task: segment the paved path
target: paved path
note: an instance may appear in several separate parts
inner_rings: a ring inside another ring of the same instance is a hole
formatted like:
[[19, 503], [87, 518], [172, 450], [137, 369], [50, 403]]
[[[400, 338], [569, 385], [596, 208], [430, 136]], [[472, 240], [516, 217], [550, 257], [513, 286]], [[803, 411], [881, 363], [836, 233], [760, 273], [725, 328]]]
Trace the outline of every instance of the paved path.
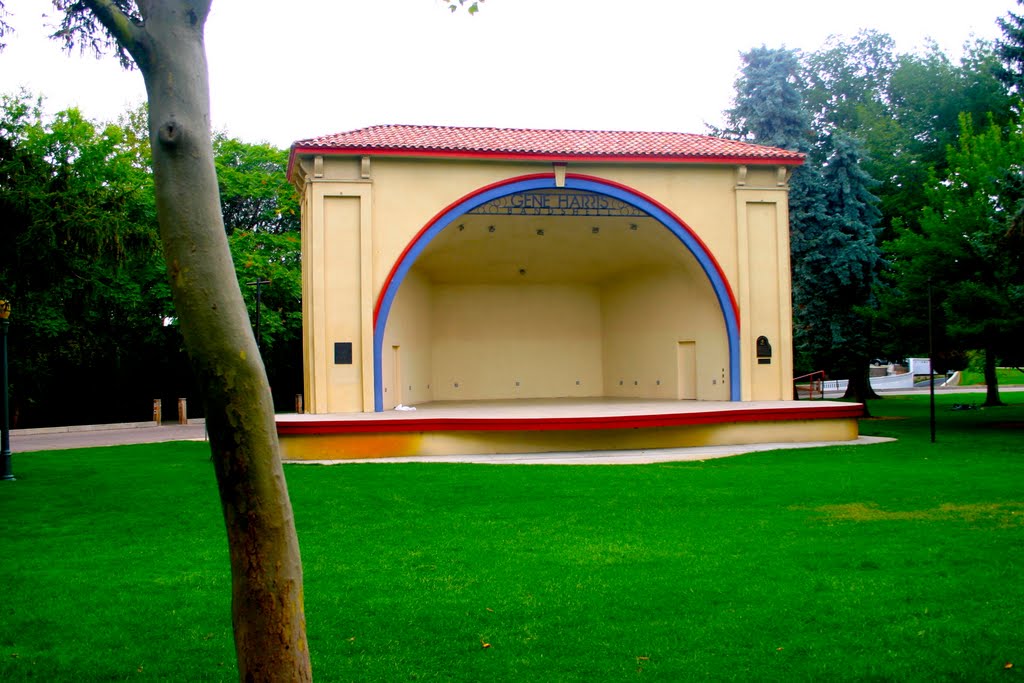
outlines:
[[[936, 383], [935, 390], [936, 395], [947, 394], [986, 394], [987, 388], [983, 385], [957, 386], [941, 387]], [[930, 391], [929, 385], [913, 388], [876, 390], [880, 397], [891, 395], [928, 395]], [[1013, 384], [999, 387], [1000, 395], [1015, 392], [1024, 392], [1024, 384]], [[845, 391], [826, 391], [824, 396], [828, 399], [842, 397], [845, 393]]]
[[[293, 461], [299, 464], [337, 465], [367, 463], [377, 464], [418, 462], [425, 463], [530, 464], [563, 465], [570, 464], [642, 464], [664, 462], [693, 461], [726, 457], [750, 452], [841, 445], [862, 445], [882, 442], [890, 439], [862, 436], [855, 441], [845, 442], [770, 443], [747, 445], [612, 451], [593, 451], [548, 453], [427, 456], [362, 460], [335, 460]], [[205, 424], [192, 425], [130, 426], [114, 429], [98, 429], [94, 426], [55, 432], [12, 431], [11, 444], [15, 459], [21, 453], [105, 446], [205, 439]]]
[[[780, 443], [679, 449], [659, 449], [644, 451], [618, 451], [563, 453], [485, 455], [473, 456], [423, 456], [415, 458], [393, 458], [369, 460], [320, 461], [304, 461], [313, 464], [340, 464], [366, 462], [385, 463], [414, 462], [483, 462], [501, 464], [631, 464], [708, 459], [758, 451], [831, 445], [878, 443], [878, 439], [863, 436], [853, 442], [826, 443], [822, 442], [787, 444]], [[14, 454], [29, 452], [118, 445], [188, 440], [205, 440], [205, 424], [176, 425], [170, 424], [155, 427], [147, 422], [114, 429], [103, 426], [71, 427], [60, 430], [11, 430], [11, 447]], [[942, 393], [984, 393], [984, 387], [951, 387], [942, 389]], [[1024, 385], [1000, 387], [1000, 392], [1013, 392], [1024, 391]], [[883, 392], [889, 394], [928, 393], [927, 389]]]
[[63, 431], [41, 430], [11, 430], [11, 448], [13, 453], [106, 446], [188, 440], [205, 440], [205, 423], [184, 425], [171, 424], [159, 426], [127, 426], [119, 428], [103, 428], [103, 426], [71, 427]]

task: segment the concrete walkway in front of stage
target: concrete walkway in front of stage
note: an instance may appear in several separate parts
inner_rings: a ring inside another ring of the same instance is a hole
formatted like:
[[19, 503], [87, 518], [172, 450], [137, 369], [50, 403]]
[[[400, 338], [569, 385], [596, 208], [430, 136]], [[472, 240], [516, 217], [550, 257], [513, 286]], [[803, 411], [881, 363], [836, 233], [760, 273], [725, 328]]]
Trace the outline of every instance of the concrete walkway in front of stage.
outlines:
[[[886, 439], [862, 436], [853, 442], [771, 443], [747, 445], [660, 449], [641, 451], [592, 451], [555, 453], [443, 456], [426, 456], [362, 460], [302, 461], [308, 464], [388, 463], [411, 462], [448, 462], [514, 464], [634, 464], [712, 459], [752, 452], [821, 446], [854, 445], [877, 443]], [[123, 425], [96, 425], [34, 430], [11, 430], [11, 445], [15, 458], [18, 453], [133, 444], [206, 439], [205, 425], [200, 422], [186, 425], [168, 424], [156, 426], [149, 422]], [[984, 393], [984, 386], [942, 388], [940, 393]], [[883, 395], [928, 393], [928, 388], [896, 391], [885, 391]], [[1024, 392], [1024, 384], [1000, 387], [1001, 392]]]
[[[434, 456], [341, 460], [286, 461], [295, 464], [311, 464], [334, 465], [365, 463], [438, 463], [570, 465], [599, 464], [642, 464], [707, 460], [753, 452], [826, 446], [864, 445], [884, 442], [892, 439], [862, 436], [853, 441], [840, 442], [775, 443], [640, 450], [561, 452], [553, 453], [497, 454]], [[102, 425], [39, 430], [12, 430], [11, 445], [15, 460], [20, 453], [174, 441], [205, 440], [205, 424], [153, 426], [151, 422], [147, 424], [138, 423], [118, 428], [106, 428]]]

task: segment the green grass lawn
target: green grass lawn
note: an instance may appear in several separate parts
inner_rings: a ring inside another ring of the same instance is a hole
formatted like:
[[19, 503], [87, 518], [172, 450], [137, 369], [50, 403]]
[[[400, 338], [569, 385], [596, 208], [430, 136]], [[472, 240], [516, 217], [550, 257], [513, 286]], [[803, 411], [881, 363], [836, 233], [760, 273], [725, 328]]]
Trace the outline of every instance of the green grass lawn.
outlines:
[[[952, 411], [953, 404], [981, 403], [983, 395], [939, 395], [938, 444], [928, 443], [927, 396], [892, 397], [873, 403], [863, 433], [898, 437], [899, 441], [880, 445], [771, 452], [703, 462], [638, 466], [509, 466], [406, 464], [286, 467], [305, 564], [308, 628], [315, 675], [319, 681], [575, 681], [1020, 680], [1024, 662], [1024, 394], [1006, 393], [1006, 408]], [[80, 681], [134, 680], [235, 681], [225, 540], [206, 445], [182, 443], [14, 455], [16, 482], [0, 484], [0, 680]]]
[[[1014, 368], [997, 368], [996, 373], [999, 386], [1014, 385], [1024, 384], [1024, 373]], [[962, 372], [961, 381], [961, 385], [965, 386], [972, 385], [982, 385], [986, 384], [983, 372], [970, 370], [966, 370]]]

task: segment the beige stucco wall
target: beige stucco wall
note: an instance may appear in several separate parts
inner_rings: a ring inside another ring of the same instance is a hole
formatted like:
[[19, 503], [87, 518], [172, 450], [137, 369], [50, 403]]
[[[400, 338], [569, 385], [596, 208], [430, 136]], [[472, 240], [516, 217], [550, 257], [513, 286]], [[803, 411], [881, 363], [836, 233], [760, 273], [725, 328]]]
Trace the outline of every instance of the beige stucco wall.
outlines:
[[407, 277], [393, 304], [388, 332], [383, 345], [382, 368], [385, 409], [393, 409], [397, 404], [410, 405], [431, 401], [435, 396], [433, 388], [436, 384], [432, 371], [433, 363], [434, 298], [432, 285], [414, 270]]
[[602, 392], [601, 335], [601, 308], [597, 287], [579, 284], [558, 283], [542, 285], [440, 285], [436, 287], [433, 305], [433, 376], [435, 380], [434, 400], [464, 400], [582, 396], [600, 396]]
[[[619, 397], [665, 398], [692, 398], [700, 400], [729, 400], [728, 382], [728, 353], [725, 326], [709, 283], [690, 270], [676, 269], [650, 273], [642, 272], [605, 286], [603, 301], [605, 337], [605, 395]], [[679, 347], [681, 342], [694, 344], [697, 377], [694, 396], [686, 396], [679, 385], [680, 363], [684, 356]]]
[[[693, 257], [676, 241], [676, 265], [638, 263], [623, 273], [587, 273], [583, 264], [568, 280], [525, 283], [487, 282], [487, 272], [443, 279], [413, 267], [394, 300], [381, 353], [384, 408], [433, 400], [558, 396], [630, 396], [678, 398], [692, 392], [699, 401], [729, 399], [730, 369], [725, 327], [710, 284]], [[551, 163], [378, 157], [370, 159], [299, 156], [295, 180], [302, 193], [304, 350], [307, 410], [316, 414], [373, 410], [373, 311], [394, 265], [419, 232], [444, 208], [487, 185], [532, 173], [552, 173]], [[784, 174], [774, 167], [661, 164], [568, 164], [568, 171], [622, 184], [659, 202], [681, 219], [714, 255], [737, 300], [740, 317], [740, 386], [742, 400], [790, 398], [792, 373], [787, 190]], [[771, 365], [758, 365], [753, 349], [758, 335], [769, 337], [774, 353]], [[679, 378], [689, 353], [695, 360], [695, 389], [683, 391]], [[352, 343], [352, 365], [334, 364], [334, 344]], [[666, 249], [664, 241], [651, 243], [659, 252]]]
[[[747, 370], [742, 382], [742, 400], [792, 399], [792, 322], [788, 202], [779, 200], [779, 192], [755, 188], [739, 188], [736, 193], [736, 211], [739, 237], [737, 253], [739, 268], [734, 286], [743, 317], [741, 355], [741, 367]], [[755, 354], [756, 339], [763, 334], [772, 344], [773, 358], [770, 364], [759, 364]]]

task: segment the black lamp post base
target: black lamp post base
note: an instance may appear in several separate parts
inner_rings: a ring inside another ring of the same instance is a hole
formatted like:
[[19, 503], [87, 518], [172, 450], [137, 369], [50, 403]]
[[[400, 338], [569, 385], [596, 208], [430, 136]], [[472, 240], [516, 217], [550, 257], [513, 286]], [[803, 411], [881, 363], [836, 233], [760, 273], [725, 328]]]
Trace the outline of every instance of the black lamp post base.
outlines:
[[0, 457], [0, 481], [15, 481], [15, 478], [12, 472], [11, 461], [11, 452], [4, 452]]

